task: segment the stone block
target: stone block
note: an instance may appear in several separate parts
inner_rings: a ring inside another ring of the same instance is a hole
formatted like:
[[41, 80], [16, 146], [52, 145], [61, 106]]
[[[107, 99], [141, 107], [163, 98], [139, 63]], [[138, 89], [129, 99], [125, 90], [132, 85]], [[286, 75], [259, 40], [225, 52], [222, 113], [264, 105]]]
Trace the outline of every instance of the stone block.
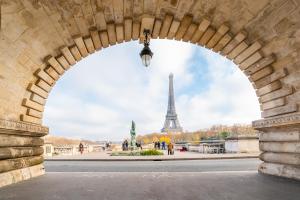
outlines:
[[34, 109], [39, 111], [42, 112], [44, 111], [44, 106], [42, 106], [42, 105], [32, 101], [28, 99], [23, 99], [22, 105], [26, 107]]
[[263, 46], [259, 43], [261, 42], [255, 42], [246, 49], [239, 55], [235, 58], [235, 63], [239, 64], [240, 63], [246, 59], [261, 48]]
[[118, 24], [117, 26], [116, 24], [116, 33], [117, 41], [118, 43], [122, 43], [124, 40], [124, 28], [122, 24]]
[[198, 25], [194, 23], [192, 23], [188, 28], [185, 34], [184, 35], [182, 40], [186, 42], [190, 41], [191, 39], [198, 27]]
[[43, 98], [38, 95], [34, 94], [31, 94], [30, 99], [31, 100], [41, 105], [45, 105], [46, 101], [47, 100]]
[[263, 78], [259, 80], [254, 83], [256, 89], [258, 89], [267, 85], [284, 77], [287, 76], [287, 71], [284, 67], [284, 69], [281, 69], [274, 72], [270, 75]]
[[34, 84], [31, 83], [30, 85], [29, 83], [28, 90], [46, 99], [48, 98], [48, 92], [47, 92]]
[[209, 20], [205, 19], [203, 19], [199, 25], [197, 29], [193, 35], [191, 39], [191, 43], [195, 43], [194, 44], [199, 42], [200, 39], [203, 35], [211, 23]]
[[107, 24], [107, 30], [109, 42], [110, 45], [115, 45], [116, 43], [116, 32], [115, 25], [114, 23], [111, 23]]
[[[29, 173], [30, 178], [36, 177], [41, 175], [45, 174], [45, 170], [43, 164], [39, 164], [37, 165], [28, 167], [26, 171], [25, 171], [21, 169], [14, 170], [2, 173], [0, 173], [0, 188], [4, 186], [6, 186], [15, 183], [25, 180], [29, 178], [28, 175]], [[23, 173], [25, 172], [26, 174]]]
[[95, 52], [95, 48], [91, 37], [86, 37], [82, 40], [84, 40], [84, 43], [88, 51], [88, 53], [89, 53], [91, 54]]
[[285, 105], [286, 101], [285, 102], [285, 98], [281, 98], [274, 100], [264, 103], [261, 105], [261, 109], [265, 111], [266, 110], [281, 106]]
[[213, 36], [215, 33], [216, 32], [214, 28], [210, 27], [208, 27], [206, 31], [201, 38], [198, 43], [200, 46], [205, 46], [208, 42]]
[[264, 67], [268, 66], [274, 62], [275, 62], [275, 55], [271, 54], [272, 55], [263, 58], [258, 61], [249, 67], [244, 71], [247, 76], [248, 74], [248, 76], [264, 68]]
[[132, 39], [134, 40], [138, 40], [140, 35], [140, 22], [138, 21], [134, 21], [132, 27]]
[[91, 30], [90, 32], [94, 48], [97, 50], [99, 50], [103, 47], [102, 46], [98, 30]]
[[101, 42], [103, 47], [105, 48], [109, 46], [109, 40], [108, 36], [107, 31], [100, 31], [100, 36]]
[[[56, 81], [59, 79], [60, 75], [59, 73], [58, 75], [58, 73], [52, 66], [48, 66], [45, 68], [45, 72], [50, 76]], [[40, 78], [39, 80], [41, 80]]]
[[224, 35], [219, 42], [215, 45], [213, 49], [215, 52], [219, 52], [220, 51], [232, 40], [232, 36], [231, 33], [228, 33]]
[[261, 88], [256, 91], [256, 92], [258, 96], [262, 96], [269, 93], [279, 89], [281, 88], [281, 83], [280, 81], [276, 81], [272, 83]]
[[42, 79], [38, 79], [35, 84], [44, 90], [49, 93], [51, 91], [52, 87], [44, 81]]
[[266, 67], [259, 71], [253, 74], [249, 77], [249, 80], [252, 82], [258, 81], [258, 80], [263, 78], [273, 73], [273, 68], [269, 66], [267, 67]]
[[65, 70], [64, 69], [56, 59], [57, 58], [52, 57], [54, 56], [49, 56], [46, 58], [46, 62], [50, 65], [61, 75], [63, 74]]
[[284, 88], [274, 91], [268, 94], [266, 94], [260, 97], [259, 100], [259, 101], [263, 103], [266, 102], [270, 101], [274, 99], [275, 99], [289, 95], [293, 93], [293, 89], [290, 87], [284, 87]]
[[231, 60], [235, 58], [237, 56], [248, 47], [248, 44], [244, 41], [243, 41], [238, 45], [228, 54], [227, 58], [231, 59]]
[[26, 114], [33, 117], [37, 118], [42, 119], [42, 112], [38, 111], [33, 109], [27, 108]]
[[296, 104], [290, 104], [292, 105], [287, 105], [279, 107], [278, 107], [264, 111], [262, 113], [262, 117], [265, 118], [279, 115], [295, 112], [299, 111], [298, 110], [298, 108]]
[[266, 174], [278, 176], [300, 180], [300, 168], [297, 166], [280, 164], [276, 163], [269, 163], [263, 162], [265, 163], [260, 164], [259, 168], [259, 172]]
[[171, 24], [173, 20], [173, 16], [168, 14], [167, 14], [164, 19], [162, 25], [159, 36], [160, 39], [163, 39], [167, 37]]
[[77, 47], [77, 46], [74, 45], [70, 47], [70, 50], [72, 54], [76, 61], [80, 61], [82, 58], [82, 57]]
[[300, 141], [296, 142], [260, 142], [259, 147], [260, 145], [260, 150], [266, 152], [284, 153], [300, 153]]
[[152, 33], [152, 38], [156, 39], [157, 38], [159, 37], [160, 29], [161, 31], [162, 21], [159, 19], [155, 19], [154, 27]]
[[177, 32], [176, 31], [175, 39], [177, 40], [181, 40], [189, 27], [191, 25], [193, 18], [193, 17], [189, 15], [185, 15], [187, 16], [183, 16], [185, 17], [181, 20], [180, 25]]
[[42, 146], [44, 142], [43, 139], [42, 139], [38, 137], [22, 136], [10, 135], [6, 135], [0, 134], [1, 144], [0, 142], [0, 147], [27, 147]]
[[35, 72], [35, 73], [37, 77], [41, 78], [43, 80], [47, 83], [52, 86], [55, 82], [56, 81], [43, 70], [39, 69]]
[[76, 37], [75, 36], [74, 41], [82, 57], [84, 57], [88, 56], [88, 52], [84, 43], [83, 38], [79, 36], [80, 37]]
[[66, 47], [63, 47], [60, 49], [62, 53], [69, 63], [71, 65], [75, 65], [76, 63], [76, 61], [68, 47], [64, 46]]
[[260, 154], [260, 156], [259, 156], [261, 160], [267, 162], [272, 163], [276, 163], [292, 165], [300, 165], [300, 154], [296, 153], [280, 153], [267, 152]]
[[1, 148], [0, 149], [0, 160], [10, 159], [15, 158], [25, 157], [32, 156], [42, 155], [43, 153], [43, 148], [41, 147], [3, 147]]
[[62, 55], [61, 55], [57, 57], [57, 60], [64, 69], [67, 70], [70, 68], [70, 65], [66, 58]]
[[125, 19], [124, 23], [124, 27], [125, 41], [130, 41], [132, 37], [132, 19], [130, 18], [126, 18], [128, 19]]
[[247, 34], [247, 32], [246, 31], [242, 31], [238, 33], [224, 48], [221, 52], [222, 55], [227, 55], [234, 49], [246, 38]]
[[229, 30], [229, 27], [226, 25], [224, 24], [220, 26], [217, 31], [212, 38], [211, 38], [206, 46], [208, 47], [206, 48], [213, 48], [220, 40]]
[[168, 40], [169, 39], [173, 39], [175, 37], [176, 33], [177, 32], [180, 25], [180, 21], [174, 20], [173, 20], [167, 35]]

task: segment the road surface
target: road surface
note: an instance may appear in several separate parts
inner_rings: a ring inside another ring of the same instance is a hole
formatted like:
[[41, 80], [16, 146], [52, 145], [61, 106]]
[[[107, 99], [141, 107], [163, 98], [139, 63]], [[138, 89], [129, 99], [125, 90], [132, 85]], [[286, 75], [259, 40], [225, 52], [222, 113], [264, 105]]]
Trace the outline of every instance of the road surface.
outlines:
[[185, 160], [179, 161], [106, 161], [102, 162], [96, 161], [45, 161], [45, 168], [47, 172], [192, 172], [233, 171], [257, 171], [257, 167], [261, 161], [257, 159], [228, 159], [225, 160], [193, 160], [189, 161]]
[[300, 200], [300, 182], [298, 181], [264, 175], [258, 173], [256, 168], [259, 161], [256, 159], [238, 159], [234, 160], [216, 160], [184, 161], [145, 161], [141, 162], [131, 161], [117, 162], [107, 161], [103, 162], [85, 161], [74, 162], [66, 161], [50, 161], [45, 163], [47, 174], [42, 176], [9, 186], [0, 188], [0, 200], [70, 200], [161, 200], [224, 200], [222, 199], [234, 200]]

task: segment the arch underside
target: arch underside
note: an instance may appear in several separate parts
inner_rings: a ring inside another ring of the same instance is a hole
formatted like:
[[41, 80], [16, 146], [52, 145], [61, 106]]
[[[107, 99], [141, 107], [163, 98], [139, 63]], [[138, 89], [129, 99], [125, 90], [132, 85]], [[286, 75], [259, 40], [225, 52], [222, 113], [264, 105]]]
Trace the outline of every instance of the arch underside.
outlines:
[[[2, 120], [0, 136], [10, 141], [19, 137], [27, 141], [27, 147], [31, 143], [36, 143], [35, 149], [14, 157], [12, 154], [4, 159], [20, 159], [25, 156], [40, 156], [38, 137], [45, 134], [30, 134], [42, 132], [29, 128], [33, 126], [41, 126], [44, 108], [48, 95], [55, 83], [70, 67], [94, 52], [116, 44], [133, 40], [143, 40], [142, 32], [146, 28], [151, 30], [151, 39], [173, 39], [192, 43], [212, 50], [232, 60], [246, 75], [256, 91], [261, 107], [263, 120], [255, 121], [252, 125], [263, 133], [260, 147], [262, 151], [261, 159], [265, 161], [259, 171], [272, 174], [290, 174], [286, 177], [300, 178], [300, 173], [298, 168], [300, 164], [299, 143], [300, 139], [299, 127], [300, 119], [298, 106], [300, 98], [300, 72], [299, 65], [300, 41], [299, 2], [292, 0], [255, 0], [251, 1], [229, 0], [220, 1], [172, 0], [108, 0], [52, 1], [48, 0], [34, 1], [29, 0], [19, 1], [3, 0], [1, 5], [0, 80], [0, 116]], [[17, 130], [19, 126], [29, 127], [26, 131]], [[37, 158], [30, 164], [42, 163], [41, 159]], [[0, 147], [11, 148], [12, 145], [4, 144]], [[34, 141], [27, 137], [33, 137]], [[15, 124], [10, 126], [6, 124]]]

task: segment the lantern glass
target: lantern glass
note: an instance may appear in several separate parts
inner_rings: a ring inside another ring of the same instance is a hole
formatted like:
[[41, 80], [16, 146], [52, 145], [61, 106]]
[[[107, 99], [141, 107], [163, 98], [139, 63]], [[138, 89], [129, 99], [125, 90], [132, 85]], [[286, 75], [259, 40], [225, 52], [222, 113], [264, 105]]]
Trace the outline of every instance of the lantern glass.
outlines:
[[151, 57], [152, 56], [148, 54], [144, 54], [143, 56], [142, 54], [142, 62], [146, 67], [150, 65]]

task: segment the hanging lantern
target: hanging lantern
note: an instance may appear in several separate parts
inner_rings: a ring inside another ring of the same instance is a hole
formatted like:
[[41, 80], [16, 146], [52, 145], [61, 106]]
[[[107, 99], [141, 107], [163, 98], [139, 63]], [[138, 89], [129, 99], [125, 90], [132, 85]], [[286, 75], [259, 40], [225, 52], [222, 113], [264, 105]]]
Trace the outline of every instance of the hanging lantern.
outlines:
[[144, 43], [144, 47], [140, 53], [140, 56], [142, 60], [142, 62], [144, 65], [144, 66], [148, 67], [150, 64], [151, 58], [152, 60], [153, 52], [152, 54], [150, 47], [149, 49], [150, 42], [148, 40], [148, 35], [150, 34], [150, 30], [148, 29], [144, 29], [144, 32], [143, 32], [145, 36]]

